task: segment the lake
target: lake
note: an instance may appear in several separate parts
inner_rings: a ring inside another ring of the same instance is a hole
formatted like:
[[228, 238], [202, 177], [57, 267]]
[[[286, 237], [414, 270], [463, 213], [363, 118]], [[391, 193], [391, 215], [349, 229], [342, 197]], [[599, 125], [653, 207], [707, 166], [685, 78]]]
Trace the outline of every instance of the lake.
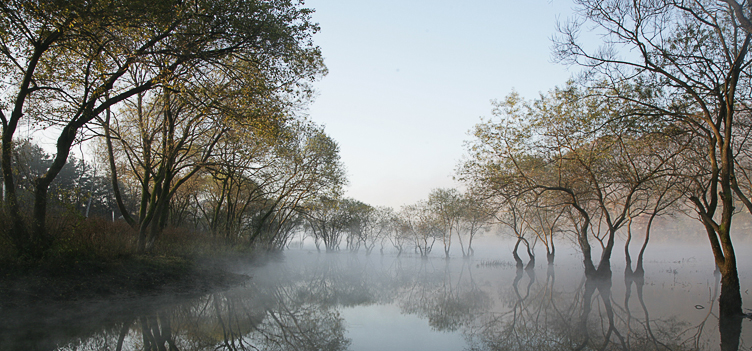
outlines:
[[[580, 256], [574, 248], [558, 248], [555, 265], [547, 266], [543, 249], [539, 247], [537, 263], [532, 269], [516, 269], [511, 256], [512, 244], [490, 237], [478, 239], [475, 257], [444, 259], [440, 248], [427, 260], [411, 253], [362, 254], [317, 252], [313, 247], [292, 248], [261, 266], [237, 266], [232, 270], [252, 277], [245, 285], [201, 296], [159, 295], [112, 301], [89, 301], [5, 311], [0, 329], [0, 350], [431, 350], [720, 350], [720, 337], [716, 299], [719, 293], [719, 276], [715, 274], [710, 251], [706, 246], [686, 246], [651, 245], [646, 253], [644, 277], [625, 277], [623, 247], [616, 247], [612, 261], [613, 278], [595, 281], [585, 279]], [[752, 305], [752, 261], [747, 244], [737, 248], [745, 311]], [[752, 320], [743, 320], [739, 350], [752, 349]]]

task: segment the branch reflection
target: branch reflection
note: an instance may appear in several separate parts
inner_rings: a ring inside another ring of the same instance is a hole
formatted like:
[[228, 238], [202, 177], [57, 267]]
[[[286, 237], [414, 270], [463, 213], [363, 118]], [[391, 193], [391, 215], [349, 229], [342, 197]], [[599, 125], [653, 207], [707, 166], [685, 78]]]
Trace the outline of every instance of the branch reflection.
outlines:
[[314, 254], [289, 255], [285, 260], [269, 262], [266, 266], [247, 269], [254, 276], [244, 286], [200, 296], [152, 296], [130, 301], [82, 303], [70, 306], [18, 307], [2, 311], [10, 318], [0, 319], [0, 349], [5, 350], [298, 350], [345, 350], [351, 347], [342, 310], [353, 307], [396, 306], [395, 313], [410, 314], [425, 319], [433, 331], [455, 333], [467, 340], [467, 350], [697, 350], [714, 349], [735, 350], [739, 347], [741, 321], [725, 321], [718, 317], [715, 307], [719, 293], [719, 275], [714, 278], [715, 285], [703, 315], [691, 324], [683, 317], [672, 316], [650, 308], [662, 304], [654, 292], [655, 283], [647, 282], [644, 269], [625, 271], [623, 296], [621, 286], [614, 287], [610, 276], [586, 275], [584, 271], [562, 266], [547, 265], [545, 275], [538, 273], [535, 264], [517, 268], [514, 262], [486, 265], [470, 260], [424, 259], [420, 257], [379, 257], [350, 254]]

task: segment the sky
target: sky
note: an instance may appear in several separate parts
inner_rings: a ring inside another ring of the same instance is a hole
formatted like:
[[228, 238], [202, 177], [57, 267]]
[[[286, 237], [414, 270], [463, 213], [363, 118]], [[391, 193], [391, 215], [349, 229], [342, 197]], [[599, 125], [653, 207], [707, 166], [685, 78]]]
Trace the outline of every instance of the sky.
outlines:
[[471, 139], [469, 132], [474, 125], [491, 116], [491, 100], [501, 100], [514, 90], [528, 100], [564, 83], [580, 69], [553, 62], [551, 53], [552, 37], [556, 32], [556, 23], [572, 16], [570, 1], [550, 0], [513, 1], [509, 0], [443, 1], [403, 0], [361, 1], [307, 0], [304, 6], [315, 9], [313, 19], [322, 28], [313, 39], [321, 48], [329, 73], [314, 84], [318, 96], [307, 112], [311, 120], [325, 126], [326, 133], [339, 143], [341, 158], [347, 170], [349, 182], [344, 195], [375, 206], [401, 207], [425, 199], [433, 188], [462, 187], [452, 177], [465, 152], [463, 142]]

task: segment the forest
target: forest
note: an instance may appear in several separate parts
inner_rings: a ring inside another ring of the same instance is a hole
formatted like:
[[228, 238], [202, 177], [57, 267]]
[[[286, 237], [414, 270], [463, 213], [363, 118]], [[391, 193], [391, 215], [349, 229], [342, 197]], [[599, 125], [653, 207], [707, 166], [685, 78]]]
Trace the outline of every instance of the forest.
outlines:
[[[344, 195], [348, 182], [337, 142], [304, 113], [315, 96], [314, 84], [328, 73], [321, 50], [312, 40], [319, 27], [311, 18], [313, 11], [295, 1], [117, 0], [11, 0], [0, 3], [0, 44], [3, 204], [0, 214], [0, 260], [7, 271], [20, 267], [57, 266], [136, 257], [199, 257], [281, 250], [309, 240], [317, 250], [409, 254], [424, 258], [438, 255], [448, 260], [458, 245], [463, 259], [474, 256], [473, 239], [487, 232], [499, 232], [515, 241], [513, 257], [517, 269], [525, 266], [519, 252], [527, 253], [529, 266], [535, 266], [534, 246], [543, 245], [548, 265], [554, 265], [557, 246], [574, 244], [582, 256], [585, 276], [594, 282], [611, 280], [611, 256], [623, 243], [629, 277], [643, 276], [643, 257], [657, 221], [668, 218], [690, 218], [706, 238], [721, 276], [720, 317], [739, 335], [744, 315], [734, 239], [738, 227], [748, 231], [752, 206], [752, 57], [748, 53], [752, 35], [752, 3], [733, 1], [576, 1], [577, 17], [562, 22], [553, 38], [555, 60], [582, 70], [569, 81], [530, 100], [514, 92], [493, 103], [491, 115], [476, 125], [465, 144], [467, 157], [458, 163], [454, 177], [462, 186], [433, 189], [424, 200], [397, 209], [370, 205]], [[30, 129], [55, 139], [54, 150], [45, 149], [30, 136]], [[601, 41], [595, 49], [581, 38], [584, 30], [597, 34]], [[634, 236], [643, 240], [633, 262], [629, 249]]]

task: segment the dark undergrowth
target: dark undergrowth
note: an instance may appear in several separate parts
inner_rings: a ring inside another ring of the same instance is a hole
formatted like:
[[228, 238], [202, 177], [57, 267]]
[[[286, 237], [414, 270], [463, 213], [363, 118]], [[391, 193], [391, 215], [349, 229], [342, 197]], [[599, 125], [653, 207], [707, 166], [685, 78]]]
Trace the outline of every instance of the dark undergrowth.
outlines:
[[41, 302], [120, 297], [133, 297], [147, 294], [170, 293], [193, 293], [221, 288], [244, 282], [248, 277], [233, 273], [231, 267], [259, 263], [259, 256], [241, 245], [230, 245], [224, 240], [178, 228], [167, 228], [153, 249], [147, 254], [136, 254], [134, 248], [136, 233], [123, 221], [113, 221], [101, 218], [86, 219], [76, 215], [65, 214], [49, 218], [49, 231], [54, 240], [50, 249], [39, 259], [30, 259], [17, 255], [10, 240], [7, 226], [0, 226], [0, 306], [16, 306], [33, 304]]

